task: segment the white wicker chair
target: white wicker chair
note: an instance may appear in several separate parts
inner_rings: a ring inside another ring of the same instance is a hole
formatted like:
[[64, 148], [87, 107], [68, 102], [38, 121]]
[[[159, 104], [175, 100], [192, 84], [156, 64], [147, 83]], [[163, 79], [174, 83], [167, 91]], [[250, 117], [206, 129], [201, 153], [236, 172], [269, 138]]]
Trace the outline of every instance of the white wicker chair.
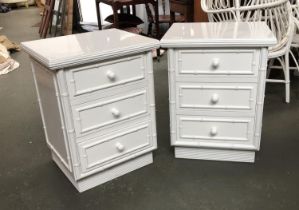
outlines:
[[285, 77], [283, 80], [271, 79], [267, 79], [267, 82], [284, 83], [285, 87], [286, 97], [285, 101], [289, 104], [290, 98], [290, 90], [289, 67], [289, 55], [291, 43], [294, 32], [294, 24], [291, 6], [288, 0], [242, 0], [244, 1], [236, 0], [231, 1], [219, 0], [201, 0], [201, 5], [203, 10], [208, 13], [209, 21], [217, 22], [222, 21], [265, 21], [277, 38], [277, 44], [269, 49], [269, 67], [271, 67], [275, 59], [279, 61], [282, 67]]
[[296, 58], [294, 54], [295, 52], [297, 56], [299, 56], [299, 0], [290, 0], [290, 1], [292, 5], [292, 9], [294, 20], [294, 21], [296, 28], [296, 32], [293, 38], [291, 45], [291, 49], [290, 54], [293, 59], [295, 66], [290, 66], [290, 69], [295, 70], [297, 70], [299, 74], [299, 72], [298, 57], [297, 58]]

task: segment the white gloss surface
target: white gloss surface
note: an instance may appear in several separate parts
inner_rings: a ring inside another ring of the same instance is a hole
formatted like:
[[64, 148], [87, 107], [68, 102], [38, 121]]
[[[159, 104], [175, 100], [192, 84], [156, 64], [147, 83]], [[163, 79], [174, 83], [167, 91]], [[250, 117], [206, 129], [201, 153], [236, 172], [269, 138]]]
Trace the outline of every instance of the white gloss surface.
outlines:
[[211, 23], [174, 23], [171, 27], [167, 32], [162, 39], [160, 43], [162, 47], [200, 47], [205, 46], [209, 47], [218, 46], [230, 46], [239, 45], [241, 41], [243, 46], [273, 46], [276, 42], [276, 38], [268, 27], [264, 22], [215, 22]]
[[116, 29], [108, 29], [110, 30], [105, 30], [80, 34], [77, 34], [59, 37], [45, 39], [25, 42], [20, 43], [24, 50], [32, 57], [45, 65], [51, 69], [56, 69], [79, 64], [106, 59], [111, 57], [115, 57], [145, 51], [159, 47], [159, 41], [157, 40]]

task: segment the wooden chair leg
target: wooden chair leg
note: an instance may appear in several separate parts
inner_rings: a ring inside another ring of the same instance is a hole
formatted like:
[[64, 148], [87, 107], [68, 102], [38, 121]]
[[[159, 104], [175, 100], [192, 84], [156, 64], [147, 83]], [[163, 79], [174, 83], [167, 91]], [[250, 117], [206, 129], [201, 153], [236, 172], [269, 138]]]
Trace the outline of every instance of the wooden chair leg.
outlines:
[[148, 29], [147, 34], [148, 36], [152, 36], [152, 23], [149, 23], [148, 25]]
[[170, 12], [170, 27], [175, 21], [175, 12], [171, 11]]
[[99, 2], [96, 0], [95, 0], [96, 8], [97, 17], [98, 25], [98, 29], [101, 30], [102, 30], [101, 18], [100, 7]]

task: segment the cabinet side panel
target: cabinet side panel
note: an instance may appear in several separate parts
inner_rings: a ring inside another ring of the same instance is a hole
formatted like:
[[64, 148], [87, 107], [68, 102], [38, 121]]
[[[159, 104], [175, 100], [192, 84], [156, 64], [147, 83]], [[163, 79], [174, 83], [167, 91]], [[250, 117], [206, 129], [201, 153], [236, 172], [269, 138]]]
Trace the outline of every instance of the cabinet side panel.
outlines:
[[256, 118], [254, 138], [255, 138], [254, 143], [256, 147], [257, 150], [260, 150], [260, 145], [262, 129], [263, 112], [264, 102], [265, 93], [266, 77], [267, 66], [268, 56], [268, 49], [266, 48], [262, 48], [261, 51], [260, 62], [259, 77], [257, 95], [256, 114]]
[[153, 140], [154, 147], [156, 150], [157, 146], [157, 140], [156, 121], [156, 110], [155, 99], [154, 82], [153, 61], [152, 56], [152, 52], [148, 52], [146, 56], [146, 67], [148, 75], [148, 79], [147, 83], [149, 91], [149, 96], [148, 94], [149, 100], [150, 112], [151, 130], [151, 132]]
[[40, 109], [42, 117], [45, 134], [47, 143], [51, 150], [51, 151], [55, 153], [63, 164], [70, 170], [69, 163], [69, 158], [68, 154], [67, 147], [64, 140], [63, 126], [60, 115], [59, 108], [58, 94], [55, 87], [55, 72], [50, 71], [45, 68], [35, 61], [33, 59], [32, 63], [32, 67], [39, 104]]
[[171, 145], [174, 145], [176, 141], [177, 137], [176, 118], [176, 83], [175, 72], [179, 71], [178, 70], [178, 67], [175, 62], [178, 58], [177, 57], [177, 50], [172, 49], [168, 49], [167, 56], [168, 54], [168, 71], [169, 91], [169, 97], [170, 125], [170, 131]]

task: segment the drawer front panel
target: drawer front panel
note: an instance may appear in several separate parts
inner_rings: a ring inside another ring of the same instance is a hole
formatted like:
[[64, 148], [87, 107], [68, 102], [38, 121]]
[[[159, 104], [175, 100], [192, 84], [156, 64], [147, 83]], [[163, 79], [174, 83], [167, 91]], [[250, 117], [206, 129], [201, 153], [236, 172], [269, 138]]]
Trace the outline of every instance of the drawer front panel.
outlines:
[[134, 92], [120, 96], [116, 96], [112, 98], [103, 100], [94, 101], [90, 103], [80, 105], [74, 108], [74, 116], [76, 135], [79, 136], [89, 132], [103, 127], [109, 125], [125, 120], [134, 118], [144, 114], [148, 112], [147, 105], [147, 94], [145, 90], [141, 90], [143, 91]]
[[259, 51], [253, 49], [251, 50], [182, 50], [178, 52], [179, 60], [179, 74], [188, 74], [192, 75], [196, 74], [211, 75], [247, 75], [256, 76], [259, 63], [258, 64], [259, 58]]
[[83, 173], [93, 170], [97, 169], [108, 164], [113, 165], [113, 163], [131, 155], [151, 148], [154, 149], [153, 139], [150, 135], [150, 129], [148, 124], [144, 125], [140, 125], [128, 130], [120, 132], [115, 135], [98, 138], [83, 142], [78, 145], [79, 149], [80, 159]]
[[194, 84], [181, 84], [179, 83], [177, 88], [178, 94], [178, 98], [177, 99], [179, 108], [195, 109], [234, 110], [253, 110], [255, 105], [256, 97], [256, 84], [246, 84], [242, 83], [238, 84], [222, 83], [201, 83], [200, 85]]
[[254, 122], [253, 118], [240, 118], [218, 117], [193, 117], [183, 116], [178, 118], [179, 134], [179, 141], [192, 141], [203, 142], [210, 143], [208, 142], [221, 143], [231, 143], [252, 144], [254, 127]]
[[71, 91], [72, 96], [75, 97], [84, 94], [90, 93], [108, 88], [125, 84], [133, 82], [138, 81], [145, 78], [145, 74], [144, 70], [145, 66], [145, 58], [142, 56], [135, 56], [127, 58], [116, 60], [110, 62], [106, 62], [101, 64], [84, 67], [70, 70], [68, 81]]

